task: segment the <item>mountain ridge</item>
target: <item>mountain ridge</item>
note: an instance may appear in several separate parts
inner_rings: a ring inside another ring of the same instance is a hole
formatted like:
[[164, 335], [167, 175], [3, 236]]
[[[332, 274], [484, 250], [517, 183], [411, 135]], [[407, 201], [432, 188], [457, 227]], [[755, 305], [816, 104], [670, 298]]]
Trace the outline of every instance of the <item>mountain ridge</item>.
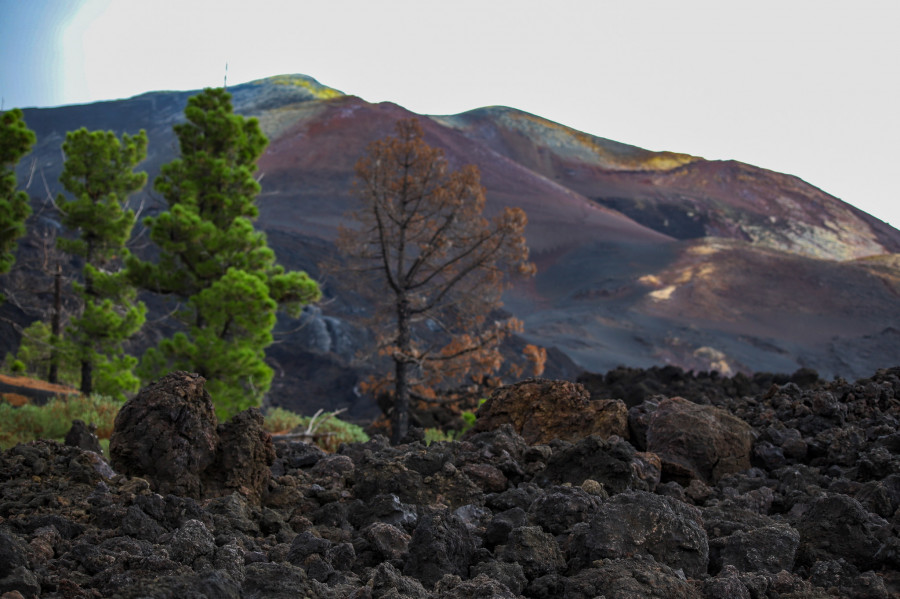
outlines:
[[[823, 376], [857, 377], [897, 362], [900, 333], [891, 316], [900, 313], [900, 266], [892, 255], [900, 253], [900, 231], [794, 177], [733, 161], [713, 161], [674, 152], [655, 152], [587, 134], [509, 107], [487, 107], [452, 116], [419, 116], [392, 102], [371, 103], [322, 85], [309, 76], [285, 75], [230, 87], [238, 113], [257, 117], [271, 141], [258, 166], [261, 184], [259, 228], [266, 232], [282, 264], [318, 275], [318, 260], [334, 251], [332, 241], [345, 213], [354, 206], [353, 166], [370, 142], [391, 133], [397, 118], [419, 117], [428, 143], [442, 148], [453, 168], [472, 162], [480, 168], [490, 211], [520, 205], [530, 217], [526, 236], [540, 270], [535, 280], [517, 284], [504, 298], [507, 311], [525, 320], [524, 340], [560, 350], [585, 370], [604, 371], [620, 365], [642, 367], [667, 363], [695, 370], [791, 372], [803, 366], [818, 369]], [[161, 165], [175, 157], [177, 146], [171, 127], [180, 120], [189, 92], [152, 92], [129, 99], [94, 104], [25, 110], [26, 123], [39, 135], [34, 151], [19, 164], [19, 181], [32, 181], [33, 204], [48, 222], [47, 195], [54, 196], [62, 163], [59, 149], [66, 131], [82, 127], [133, 133], [145, 127], [151, 140], [147, 160], [140, 166], [153, 180]], [[353, 343], [323, 345], [304, 334], [287, 335], [300, 323], [281, 317], [282, 343], [270, 355], [278, 373], [272, 393], [274, 403], [302, 403], [302, 409], [351, 405], [363, 411], [367, 401], [356, 396], [354, 385], [365, 372], [347, 348], [365, 342], [357, 305], [339, 280], [324, 282], [329, 301], [307, 321], [326, 318], [334, 334]], [[148, 216], [166, 208], [161, 199], [148, 189], [133, 200]], [[4, 287], [44, 282], [37, 273], [14, 272], [0, 281]], [[22, 324], [41, 315], [2, 307], [0, 317]], [[567, 377], [574, 367], [561, 354], [548, 375]], [[0, 352], [12, 349], [18, 333], [3, 324]], [[159, 337], [163, 329], [150, 328], [136, 344], [136, 350]], [[21, 253], [37, 252], [37, 240], [25, 241]], [[332, 395], [328, 406], [316, 405], [323, 392]], [[165, 305], [157, 304], [156, 318], [165, 313]]]

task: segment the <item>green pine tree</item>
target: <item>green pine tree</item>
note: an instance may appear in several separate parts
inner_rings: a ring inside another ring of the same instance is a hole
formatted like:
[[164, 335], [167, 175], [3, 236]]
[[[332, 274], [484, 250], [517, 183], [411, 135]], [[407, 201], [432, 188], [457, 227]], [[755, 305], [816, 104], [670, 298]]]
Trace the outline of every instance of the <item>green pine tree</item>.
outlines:
[[66, 385], [73, 386], [77, 385], [80, 379], [80, 365], [74, 357], [67, 354], [62, 354], [49, 325], [41, 320], [36, 320], [23, 330], [20, 344], [15, 354], [8, 353], [0, 370], [13, 374], [30, 376], [43, 380], [49, 380], [51, 365], [55, 359], [58, 367], [57, 382]]
[[318, 285], [302, 271], [287, 272], [278, 264], [264, 233], [254, 230], [253, 221], [259, 216], [255, 201], [261, 187], [252, 174], [268, 142], [256, 119], [247, 119], [233, 113], [230, 94], [222, 89], [207, 89], [188, 100], [186, 111], [187, 122], [174, 127], [180, 143], [181, 157], [163, 166], [154, 188], [165, 197], [170, 210], [144, 221], [161, 252], [157, 264], [143, 263], [133, 258], [128, 263], [135, 280], [146, 289], [182, 299], [182, 309], [176, 314], [185, 329], [145, 353], [138, 372], [148, 381], [176, 368], [197, 372], [205, 377], [220, 418], [226, 418], [248, 407], [259, 406], [272, 381], [273, 370], [265, 364], [265, 348], [271, 344], [277, 307], [296, 317], [304, 304], [317, 300], [320, 296]]
[[123, 135], [121, 142], [113, 132], [90, 131], [82, 129], [68, 133], [63, 148], [66, 159], [60, 182], [73, 197], [70, 201], [60, 194], [57, 202], [62, 214], [62, 225], [78, 234], [75, 238], [58, 240], [59, 248], [84, 259], [83, 284], [72, 284], [84, 303], [81, 315], [71, 321], [64, 343], [81, 364], [81, 390], [85, 395], [93, 392], [123, 398], [125, 392], [136, 391], [140, 382], [133, 372], [138, 360], [124, 352], [123, 343], [140, 329], [145, 320], [146, 309], [143, 303], [135, 303], [136, 291], [125, 270], [117, 267], [128, 254], [125, 244], [130, 237], [136, 218], [134, 211], [126, 208], [129, 195], [141, 189], [146, 184], [147, 174], [132, 171], [146, 156], [147, 138], [144, 130], [133, 136]]
[[15, 249], [17, 240], [25, 234], [25, 220], [31, 213], [27, 192], [15, 190], [17, 186], [14, 168], [21, 158], [28, 153], [36, 140], [35, 134], [27, 128], [21, 110], [15, 109], [0, 114], [0, 274], [7, 273], [15, 262]]

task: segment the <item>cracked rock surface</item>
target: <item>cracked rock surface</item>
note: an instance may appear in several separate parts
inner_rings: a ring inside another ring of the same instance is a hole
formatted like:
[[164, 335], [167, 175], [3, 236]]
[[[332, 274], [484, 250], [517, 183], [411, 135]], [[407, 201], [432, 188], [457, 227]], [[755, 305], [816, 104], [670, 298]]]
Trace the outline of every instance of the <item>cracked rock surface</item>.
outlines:
[[[0, 597], [96, 598], [115, 597], [435, 599], [478, 598], [544, 599], [647, 598], [887, 598], [900, 596], [900, 372], [896, 367], [855, 382], [781, 383], [753, 395], [694, 398], [683, 387], [634, 404], [628, 414], [630, 435], [595, 435], [529, 442], [510, 423], [473, 433], [458, 442], [391, 446], [384, 437], [342, 447], [333, 455], [301, 442], [272, 441], [262, 430], [259, 414], [251, 410], [224, 424], [216, 423], [200, 378], [177, 372], [142, 390], [118, 421], [112, 465], [93, 451], [45, 440], [19, 445], [0, 453]], [[718, 420], [721, 426], [695, 427], [696, 454], [658, 454], [654, 427], [677, 407], [695, 418]], [[728, 430], [738, 442], [716, 443]]]

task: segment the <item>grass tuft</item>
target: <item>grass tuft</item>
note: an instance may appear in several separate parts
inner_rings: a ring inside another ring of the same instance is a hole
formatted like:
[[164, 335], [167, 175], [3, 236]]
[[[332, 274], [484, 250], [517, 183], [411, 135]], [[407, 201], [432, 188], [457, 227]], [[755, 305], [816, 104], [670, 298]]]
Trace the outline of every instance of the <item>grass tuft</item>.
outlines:
[[335, 417], [333, 413], [318, 414], [312, 417], [300, 415], [281, 408], [270, 408], [265, 415], [265, 429], [273, 433], [285, 433], [289, 431], [304, 431], [310, 429], [310, 422], [313, 422], [311, 440], [324, 451], [333, 452], [337, 450], [342, 443], [365, 442], [370, 438], [361, 427], [341, 420]]
[[112, 432], [115, 417], [123, 403], [113, 398], [99, 395], [75, 396], [52, 399], [42, 406], [29, 404], [17, 407], [5, 402], [0, 403], [0, 448], [7, 448], [17, 444], [39, 439], [54, 439], [61, 442], [71, 427], [73, 420], [78, 419], [97, 426], [96, 434], [102, 439], [108, 439]]

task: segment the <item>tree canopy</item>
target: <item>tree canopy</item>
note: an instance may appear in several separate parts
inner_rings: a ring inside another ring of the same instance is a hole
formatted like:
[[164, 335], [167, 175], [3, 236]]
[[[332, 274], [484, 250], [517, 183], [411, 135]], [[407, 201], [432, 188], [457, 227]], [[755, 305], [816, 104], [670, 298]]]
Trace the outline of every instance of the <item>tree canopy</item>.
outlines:
[[251, 406], [259, 405], [272, 380], [272, 370], [265, 362], [265, 348], [271, 343], [277, 308], [296, 316], [304, 305], [321, 297], [318, 285], [303, 271], [287, 271], [278, 264], [264, 233], [254, 229], [253, 221], [259, 216], [255, 199], [261, 188], [254, 176], [257, 161], [268, 143], [256, 119], [234, 115], [230, 94], [222, 89], [207, 89], [187, 101], [186, 122], [175, 126], [181, 157], [163, 166], [154, 186], [168, 203], [168, 210], [144, 221], [159, 251], [158, 263], [142, 262], [132, 257], [128, 263], [134, 281], [147, 290], [176, 297], [181, 302], [176, 314], [183, 329], [145, 354], [138, 372], [147, 381], [173, 369], [188, 369], [204, 376], [220, 416], [225, 417]]
[[[122, 344], [139, 330], [145, 321], [146, 309], [143, 303], [135, 303], [136, 291], [129, 281], [127, 273], [118, 267], [127, 253], [124, 245], [130, 237], [136, 219], [134, 211], [127, 207], [129, 195], [141, 189], [147, 181], [147, 173], [132, 171], [146, 156], [147, 138], [144, 130], [133, 136], [123, 135], [120, 141], [113, 132], [92, 131], [83, 128], [68, 133], [62, 148], [66, 159], [60, 181], [72, 199], [60, 195], [56, 203], [62, 213], [62, 224], [77, 235], [72, 238], [58, 238], [59, 248], [84, 260], [82, 283], [72, 284], [82, 301], [82, 311], [70, 324], [63, 347], [81, 363], [80, 389], [85, 395], [95, 391], [124, 398], [123, 392], [137, 391], [139, 381], [132, 371], [138, 360], [124, 352]], [[99, 370], [101, 376], [95, 381], [95, 369]]]
[[393, 392], [392, 441], [399, 442], [408, 430], [410, 396], [431, 397], [441, 384], [496, 371], [502, 362], [498, 343], [522, 324], [514, 318], [497, 318], [495, 311], [502, 305], [501, 295], [508, 285], [508, 274], [533, 275], [536, 268], [529, 262], [524, 230], [528, 219], [521, 208], [507, 208], [491, 219], [484, 218], [485, 196], [477, 167], [470, 165], [451, 172], [442, 151], [427, 144], [417, 119], [398, 121], [395, 134], [371, 144], [356, 166], [360, 208], [351, 215], [357, 226], [342, 229], [337, 244], [350, 265], [346, 271], [364, 288], [374, 291], [379, 350], [394, 361], [394, 373], [370, 384], [371, 390]]
[[28, 195], [25, 191], [17, 190], [17, 183], [14, 169], [16, 165], [30, 150], [36, 141], [35, 133], [27, 128], [22, 111], [17, 108], [0, 114], [0, 274], [7, 273], [15, 262], [15, 249], [17, 240], [25, 234], [25, 221], [31, 212]]

